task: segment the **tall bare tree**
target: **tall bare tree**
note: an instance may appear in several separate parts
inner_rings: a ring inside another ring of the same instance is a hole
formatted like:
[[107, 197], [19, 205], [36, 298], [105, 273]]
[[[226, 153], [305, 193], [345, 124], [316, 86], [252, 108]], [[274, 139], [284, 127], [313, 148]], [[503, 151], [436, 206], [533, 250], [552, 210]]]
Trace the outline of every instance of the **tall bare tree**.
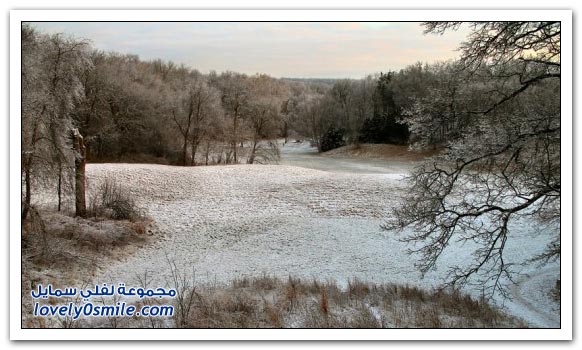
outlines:
[[249, 88], [248, 77], [245, 75], [232, 72], [224, 72], [219, 78], [217, 82], [219, 88], [222, 93], [221, 101], [227, 117], [231, 119], [232, 123], [230, 133], [229, 141], [231, 148], [232, 155], [234, 163], [238, 163], [238, 151], [237, 153], [239, 142], [241, 141], [242, 111], [246, 107], [249, 100]]
[[247, 159], [247, 163], [277, 161], [279, 153], [277, 143], [272, 141], [281, 133], [282, 122], [281, 115], [281, 110], [285, 98], [289, 92], [284, 87], [284, 85], [268, 76], [264, 75], [257, 75], [249, 78], [251, 96], [248, 104], [243, 111], [246, 122], [250, 131], [251, 148]]
[[[54, 174], [54, 169], [58, 169], [57, 176], [60, 184], [62, 179], [62, 165], [68, 161], [72, 162], [72, 156], [69, 133], [73, 126], [72, 112], [76, 102], [81, 96], [83, 87], [80, 81], [80, 76], [83, 69], [91, 64], [88, 55], [88, 46], [86, 42], [65, 37], [61, 35], [41, 35], [27, 24], [23, 24], [21, 32], [22, 38], [22, 131], [21, 139], [22, 149], [22, 165], [24, 188], [22, 219], [26, 219], [30, 209], [33, 187], [33, 183]], [[59, 198], [61, 194], [61, 186], [58, 186]]]
[[[546, 229], [554, 233], [556, 237], [544, 255], [545, 260], [559, 258], [560, 248], [560, 43], [560, 24], [555, 22], [479, 22], [470, 24], [472, 29], [467, 41], [461, 47], [460, 73], [465, 77], [459, 86], [465, 88], [439, 94], [450, 115], [462, 116], [466, 120], [460, 133], [451, 134], [443, 153], [415, 171], [410, 178], [409, 196], [396, 213], [396, 219], [385, 226], [389, 229], [413, 229], [403, 240], [414, 243], [413, 253], [421, 254], [417, 265], [424, 274], [435, 267], [440, 257], [452, 241], [473, 242], [477, 246], [472, 252], [473, 260], [464, 265], [450, 267], [447, 284], [458, 287], [470, 283], [478, 283], [490, 297], [498, 292], [506, 293], [505, 282], [512, 279], [514, 265], [505, 258], [504, 250], [512, 232], [512, 223], [521, 218], [535, 218], [546, 223]], [[437, 22], [425, 24], [428, 32], [441, 33], [459, 27], [460, 23]], [[423, 112], [433, 108], [426, 105], [410, 114], [416, 123], [415, 128], [434, 128], [433, 123], [423, 123]], [[431, 143], [423, 135], [433, 135], [427, 132], [421, 134], [420, 142]], [[464, 105], [455, 103], [454, 98], [471, 102]]]
[[[203, 135], [203, 122], [208, 116], [210, 105], [215, 105], [213, 97], [214, 92], [209, 87], [204, 77], [196, 72], [189, 74], [177, 83], [174, 93], [178, 96], [176, 103], [171, 109], [172, 118], [182, 138], [182, 162], [184, 166], [194, 162], [195, 151]], [[192, 145], [192, 157], [188, 163], [188, 146], [190, 142]]]
[[203, 139], [208, 138], [211, 134], [213, 125], [213, 121], [222, 119], [223, 110], [220, 101], [220, 96], [219, 91], [207, 84], [206, 79], [200, 83], [199, 87], [195, 92], [196, 96], [195, 97], [194, 107], [195, 111], [193, 116], [192, 125], [192, 130], [190, 134], [189, 139], [191, 150], [190, 154], [191, 158], [190, 165], [196, 165], [196, 156], [199, 146]]

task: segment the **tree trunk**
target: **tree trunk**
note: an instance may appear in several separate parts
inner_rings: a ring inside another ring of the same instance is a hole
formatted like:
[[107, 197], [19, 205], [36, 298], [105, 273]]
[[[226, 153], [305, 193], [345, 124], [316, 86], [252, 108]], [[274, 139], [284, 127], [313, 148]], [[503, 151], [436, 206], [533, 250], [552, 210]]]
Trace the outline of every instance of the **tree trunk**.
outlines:
[[32, 155], [28, 154], [25, 154], [25, 159], [24, 163], [25, 171], [25, 196], [24, 205], [21, 218], [24, 221], [27, 217], [30, 209], [31, 195], [31, 161]]
[[210, 141], [207, 141], [206, 147], [205, 160], [205, 165], [208, 166], [209, 157], [210, 147]]
[[232, 143], [234, 159], [234, 162], [236, 165], [237, 161], [237, 147], [238, 119], [238, 110], [235, 110], [233, 124], [233, 138]]
[[59, 212], [61, 211], [62, 201], [62, 164], [60, 160], [59, 161], [59, 165], [58, 182], [57, 186], [58, 198], [58, 206], [57, 211]]
[[183, 166], [186, 166], [187, 164], [187, 139], [185, 138], [183, 146]]
[[248, 164], [253, 164], [255, 159], [256, 151], [256, 149], [258, 141], [256, 139], [252, 141], [254, 142], [253, 143], [250, 158], [249, 156]]
[[198, 144], [196, 142], [192, 142], [191, 145], [191, 160], [190, 164], [191, 166], [195, 166], [196, 164], [195, 156], [196, 156]]
[[85, 176], [86, 154], [86, 150], [82, 136], [76, 128], [73, 131], [75, 158], [75, 210], [76, 216], [85, 217], [86, 215], [86, 205], [85, 192], [86, 188]]

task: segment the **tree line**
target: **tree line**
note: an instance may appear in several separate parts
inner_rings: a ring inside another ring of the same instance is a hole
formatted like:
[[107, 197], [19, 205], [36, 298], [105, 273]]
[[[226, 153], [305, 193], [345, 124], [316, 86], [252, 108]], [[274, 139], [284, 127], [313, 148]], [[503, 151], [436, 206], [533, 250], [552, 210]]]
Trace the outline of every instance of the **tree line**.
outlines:
[[[104, 162], [144, 162], [190, 166], [202, 164], [270, 163], [279, 158], [278, 138], [308, 138], [321, 152], [347, 144], [364, 142], [406, 144], [409, 139], [409, 128], [402, 121], [414, 100], [427, 95], [429, 77], [438, 73], [433, 66], [416, 64], [397, 72], [380, 73], [361, 79], [276, 79], [264, 74], [249, 75], [233, 72], [203, 74], [193, 68], [159, 59], [148, 61], [140, 60], [137, 56], [93, 49], [89, 42], [61, 34], [43, 34], [25, 22], [21, 30], [22, 155], [23, 217], [27, 216], [34, 185], [55, 186], [60, 210], [63, 194], [75, 187], [75, 161]], [[73, 148], [79, 135], [83, 140], [83, 156]]]

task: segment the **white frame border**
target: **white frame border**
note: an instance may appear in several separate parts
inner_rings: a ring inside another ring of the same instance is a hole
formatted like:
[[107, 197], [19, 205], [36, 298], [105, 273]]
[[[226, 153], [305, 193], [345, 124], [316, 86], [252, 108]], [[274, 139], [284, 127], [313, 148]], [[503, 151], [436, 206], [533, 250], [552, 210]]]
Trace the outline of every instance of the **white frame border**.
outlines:
[[[572, 58], [572, 10], [353, 10], [344, 10], [14, 10], [10, 11], [10, 166], [9, 170], [10, 188], [10, 309], [10, 340], [225, 340], [572, 340], [573, 313], [572, 293], [573, 269], [573, 215], [573, 169]], [[559, 20], [562, 24], [561, 83], [562, 131], [561, 141], [562, 163], [562, 186], [561, 237], [565, 247], [571, 247], [562, 250], [561, 263], [562, 286], [561, 329], [387, 329], [381, 330], [359, 329], [283, 329], [240, 329], [203, 329], [199, 330], [159, 329], [152, 331], [148, 329], [21, 329], [21, 287], [20, 204], [20, 143], [16, 136], [21, 134], [20, 99], [20, 22], [31, 21], [351, 21], [424, 21], [428, 20], [448, 20], [469, 21], [490, 20], [503, 21], [526, 20]]]

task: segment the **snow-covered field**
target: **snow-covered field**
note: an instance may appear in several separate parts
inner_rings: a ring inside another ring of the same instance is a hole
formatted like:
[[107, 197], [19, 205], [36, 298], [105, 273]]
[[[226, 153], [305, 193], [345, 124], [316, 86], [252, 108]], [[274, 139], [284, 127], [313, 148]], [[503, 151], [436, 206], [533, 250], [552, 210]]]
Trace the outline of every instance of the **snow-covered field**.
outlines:
[[[406, 194], [400, 180], [412, 167], [408, 164], [391, 164], [386, 162], [328, 158], [317, 155], [307, 144], [289, 144], [283, 148], [283, 159], [280, 165], [249, 165], [194, 167], [130, 164], [92, 164], [87, 166], [89, 188], [108, 176], [129, 189], [160, 227], [162, 232], [155, 243], [124, 260], [102, 269], [96, 282], [137, 284], [137, 277], [146, 271], [153, 278], [151, 286], [166, 286], [170, 279], [168, 259], [186, 274], [192, 274], [197, 283], [225, 283], [236, 277], [266, 273], [284, 278], [289, 275], [311, 279], [335, 279], [341, 285], [354, 278], [372, 282], [390, 282], [430, 287], [440, 284], [448, 264], [461, 264], [469, 258], [466, 248], [451, 247], [442, 258], [440, 268], [422, 279], [413, 266], [415, 257], [405, 254], [406, 247], [395, 233], [383, 231], [380, 226]], [[523, 266], [519, 284], [512, 287], [513, 299], [502, 301], [508, 312], [524, 319], [533, 327], [560, 327], [559, 306], [548, 297], [548, 291], [559, 272], [559, 264], [553, 264], [540, 270], [535, 266]], [[550, 238], [533, 223], [524, 222], [514, 227], [506, 248], [510, 261], [522, 262], [543, 249]], [[466, 290], [478, 297], [480, 290]]]

